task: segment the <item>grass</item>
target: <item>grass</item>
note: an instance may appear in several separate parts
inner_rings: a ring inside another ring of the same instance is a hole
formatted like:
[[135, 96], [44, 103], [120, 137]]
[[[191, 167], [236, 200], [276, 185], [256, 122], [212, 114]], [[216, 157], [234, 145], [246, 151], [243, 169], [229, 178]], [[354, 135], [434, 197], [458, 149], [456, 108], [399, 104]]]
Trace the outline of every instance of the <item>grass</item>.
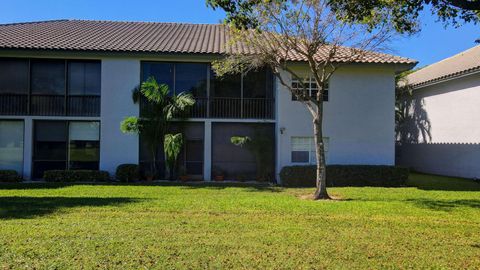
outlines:
[[299, 199], [306, 194], [312, 193], [314, 189], [289, 189], [261, 186], [233, 185], [206, 185], [202, 184], [178, 186], [172, 185], [149, 186], [133, 185], [63, 185], [59, 184], [21, 185], [0, 185], [0, 269], [66, 269], [70, 268], [131, 269], [213, 268], [218, 269], [238, 268], [249, 269], [332, 269], [425, 268], [480, 269], [480, 184], [465, 180], [417, 174], [412, 174], [408, 188], [331, 188], [330, 193], [342, 200], [321, 202]]

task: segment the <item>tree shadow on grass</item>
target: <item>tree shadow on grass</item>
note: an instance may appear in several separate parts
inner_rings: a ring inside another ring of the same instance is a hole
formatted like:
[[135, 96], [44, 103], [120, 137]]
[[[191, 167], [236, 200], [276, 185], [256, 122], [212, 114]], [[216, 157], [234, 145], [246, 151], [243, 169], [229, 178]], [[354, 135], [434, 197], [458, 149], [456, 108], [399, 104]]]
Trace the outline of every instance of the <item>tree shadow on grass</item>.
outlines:
[[189, 189], [213, 189], [220, 190], [235, 187], [247, 188], [252, 191], [269, 191], [276, 192], [282, 189], [280, 186], [274, 186], [270, 183], [248, 182], [206, 182], [202, 181], [194, 182], [165, 181], [155, 182], [140, 182], [131, 182], [127, 183], [121, 182], [95, 182], [57, 183], [48, 182], [30, 183], [0, 183], [0, 190], [29, 189], [52, 189], [63, 188], [73, 186], [89, 185], [108, 186], [152, 186], [179, 187]]
[[480, 200], [441, 200], [419, 199], [410, 199], [406, 201], [414, 204], [419, 207], [439, 211], [451, 211], [456, 208], [463, 207], [467, 207], [476, 209], [480, 209]]
[[211, 183], [203, 182], [197, 183], [177, 183], [177, 186], [181, 186], [182, 188], [189, 189], [203, 189], [222, 190], [228, 188], [244, 188], [248, 192], [281, 192], [283, 187], [274, 186], [269, 183], [245, 183], [239, 182], [237, 183], [233, 182], [221, 183], [209, 182]]
[[416, 172], [417, 173], [411, 174], [411, 179], [407, 180], [407, 186], [414, 187], [422, 190], [453, 191], [469, 191], [476, 192], [480, 191], [480, 181], [476, 181], [471, 179], [452, 177], [443, 176], [427, 174], [420, 173]]
[[0, 197], [0, 219], [21, 219], [32, 218], [46, 215], [69, 208], [89, 206], [101, 207], [102, 206], [120, 206], [124, 204], [137, 202], [141, 199], [127, 198], [119, 198], [115, 197], [111, 198], [85, 197], [15, 197]]

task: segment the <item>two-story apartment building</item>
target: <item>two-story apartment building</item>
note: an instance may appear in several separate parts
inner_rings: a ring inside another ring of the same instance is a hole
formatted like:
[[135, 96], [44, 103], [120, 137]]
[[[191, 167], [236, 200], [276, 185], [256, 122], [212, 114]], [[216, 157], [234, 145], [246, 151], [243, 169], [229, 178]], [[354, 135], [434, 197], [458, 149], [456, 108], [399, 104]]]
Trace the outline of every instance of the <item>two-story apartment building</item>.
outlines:
[[[188, 174], [206, 180], [212, 179], [212, 169], [218, 168], [226, 172], [226, 178], [249, 177], [256, 171], [255, 158], [247, 149], [240, 148], [229, 142], [232, 136], [262, 134], [270, 139], [274, 172], [278, 174], [283, 166], [315, 163], [311, 117], [305, 108], [265, 69], [217, 79], [209, 63], [235, 50], [249, 50], [245, 48], [228, 46], [228, 30], [222, 25], [60, 20], [52, 21], [0, 25], [0, 169], [15, 169], [27, 179], [41, 178], [46, 169], [101, 169], [113, 173], [119, 164], [147, 162], [148, 154], [138, 136], [121, 133], [119, 126], [124, 117], [140, 115], [140, 106], [132, 101], [132, 90], [148, 77], [154, 76], [159, 83], [167, 84], [174, 93], [189, 91], [194, 95], [196, 102], [187, 119], [174, 125], [174, 129], [182, 129], [186, 139], [181, 160]], [[370, 52], [368, 57], [357, 63], [342, 67], [331, 79], [325, 109], [324, 131], [326, 136], [328, 164], [353, 164], [394, 165], [394, 77], [397, 72], [411, 68], [416, 62], [412, 60], [385, 54]], [[309, 77], [305, 61], [296, 58], [290, 65], [302, 76]], [[313, 81], [308, 90], [314, 94], [316, 86]], [[295, 83], [285, 72], [285, 79]]]

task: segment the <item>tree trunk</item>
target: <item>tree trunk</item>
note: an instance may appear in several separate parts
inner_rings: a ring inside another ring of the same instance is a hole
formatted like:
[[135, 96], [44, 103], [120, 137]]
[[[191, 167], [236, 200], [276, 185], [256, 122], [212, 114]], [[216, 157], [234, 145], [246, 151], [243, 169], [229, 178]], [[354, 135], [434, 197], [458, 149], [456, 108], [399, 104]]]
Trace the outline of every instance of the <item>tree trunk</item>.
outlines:
[[321, 113], [322, 108], [320, 106], [318, 114], [314, 118], [313, 122], [314, 128], [314, 135], [316, 151], [317, 166], [316, 171], [316, 190], [314, 194], [314, 200], [326, 199], [330, 199], [330, 198], [327, 192], [326, 183], [326, 170], [324, 144], [323, 139], [322, 120], [322, 111]]

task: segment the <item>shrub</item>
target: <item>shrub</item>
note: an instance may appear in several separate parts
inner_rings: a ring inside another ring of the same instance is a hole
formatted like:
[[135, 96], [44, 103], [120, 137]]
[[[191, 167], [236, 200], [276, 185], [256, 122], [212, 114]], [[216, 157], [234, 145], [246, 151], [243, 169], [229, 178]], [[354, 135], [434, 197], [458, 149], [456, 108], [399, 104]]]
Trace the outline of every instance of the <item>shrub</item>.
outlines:
[[91, 170], [52, 170], [44, 172], [44, 180], [48, 182], [100, 182], [109, 180], [109, 173], [105, 171]]
[[[365, 186], [388, 187], [397, 187], [405, 185], [409, 174], [408, 168], [393, 166], [359, 165], [329, 165], [327, 168], [327, 186], [334, 186], [338, 187], [347, 186]], [[314, 187], [316, 184], [316, 166], [289, 166], [282, 168], [280, 173], [280, 177], [283, 185], [293, 187]]]
[[0, 170], [0, 182], [18, 182], [22, 181], [22, 177], [14, 170]]
[[139, 171], [139, 166], [136, 164], [122, 164], [117, 167], [116, 172], [116, 178], [121, 181], [124, 182], [128, 182], [132, 181], [139, 180], [140, 176]]

